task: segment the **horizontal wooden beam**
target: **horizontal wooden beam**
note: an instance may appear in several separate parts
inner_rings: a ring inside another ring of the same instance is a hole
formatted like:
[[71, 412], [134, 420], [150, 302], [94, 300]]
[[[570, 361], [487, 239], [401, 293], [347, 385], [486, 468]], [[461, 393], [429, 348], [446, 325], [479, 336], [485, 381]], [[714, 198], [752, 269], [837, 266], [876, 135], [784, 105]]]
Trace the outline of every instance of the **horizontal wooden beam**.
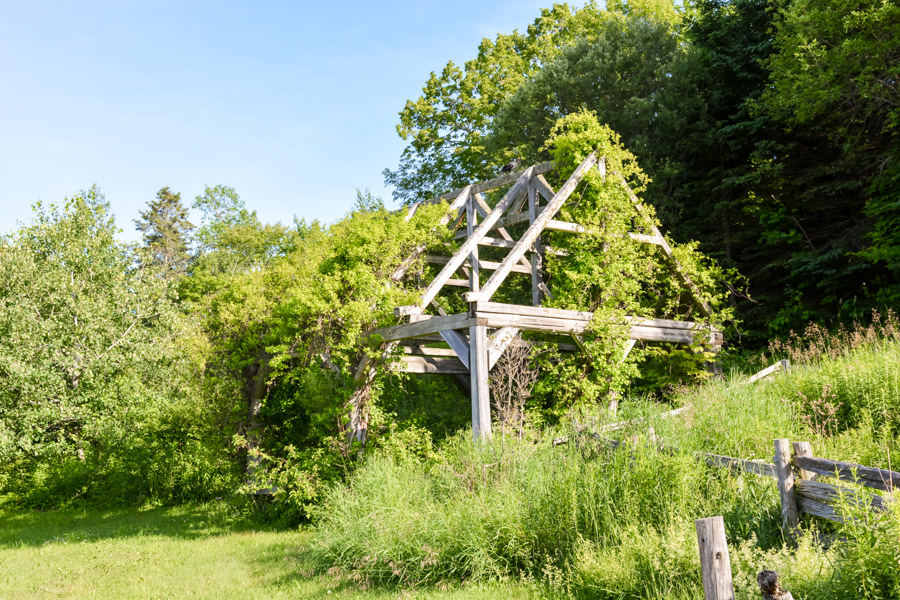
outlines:
[[[514, 182], [524, 173], [525, 169], [518, 171], [509, 173], [499, 177], [483, 182], [472, 184], [469, 191], [472, 194], [481, 193], [504, 187]], [[465, 188], [460, 188], [455, 190], [449, 191], [439, 196], [417, 203], [412, 206], [433, 204], [456, 199]], [[551, 161], [532, 166], [534, 174], [542, 174], [551, 171], [555, 168], [555, 163]]]
[[402, 358], [401, 369], [403, 372], [423, 374], [468, 374], [470, 369], [455, 357], [408, 356]]
[[403, 345], [403, 352], [410, 355], [421, 356], [457, 357], [456, 352], [451, 348], [435, 348], [418, 345]]
[[436, 334], [440, 331], [462, 329], [476, 325], [487, 325], [483, 320], [471, 317], [465, 313], [444, 316], [433, 317], [415, 322], [371, 330], [360, 337], [363, 342], [375, 336], [380, 336], [386, 342], [394, 341]]
[[852, 463], [815, 457], [798, 456], [793, 457], [793, 463], [798, 467], [822, 475], [836, 477], [841, 480], [885, 491], [891, 491], [895, 488], [900, 488], [900, 473], [893, 471], [864, 466]]
[[707, 465], [721, 467], [728, 467], [773, 478], [776, 477], [774, 464], [768, 463], [741, 459], [720, 455], [706, 453], [702, 455]]
[[[435, 264], [446, 264], [452, 259], [450, 257], [435, 255], [428, 255], [426, 259], [429, 262]], [[478, 263], [481, 268], [487, 270], [496, 270], [500, 265], [500, 263], [491, 261], [487, 261], [479, 259]], [[512, 270], [513, 272], [530, 274], [531, 270], [530, 267], [515, 265]], [[462, 267], [468, 267], [470, 263], [463, 263]]]
[[795, 486], [799, 495], [828, 504], [832, 504], [843, 500], [848, 500], [856, 504], [866, 504], [875, 510], [884, 510], [887, 504], [884, 498], [875, 494], [860, 494], [851, 489], [817, 481], [795, 478]]

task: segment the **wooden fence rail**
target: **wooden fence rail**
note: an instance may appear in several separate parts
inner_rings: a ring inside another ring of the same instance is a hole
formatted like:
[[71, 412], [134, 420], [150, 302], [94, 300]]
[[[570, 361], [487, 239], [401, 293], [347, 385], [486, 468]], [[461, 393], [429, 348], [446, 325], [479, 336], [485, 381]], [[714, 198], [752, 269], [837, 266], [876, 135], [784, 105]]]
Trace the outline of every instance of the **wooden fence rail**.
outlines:
[[[790, 538], [799, 524], [799, 516], [804, 513], [843, 523], [844, 517], [834, 506], [842, 503], [878, 511], [884, 511], [893, 500], [893, 490], [900, 487], [900, 472], [870, 467], [849, 462], [813, 457], [809, 442], [790, 442], [786, 439], [774, 440], [775, 452], [775, 462], [771, 463], [755, 460], [749, 460], [709, 453], [698, 453], [697, 458], [710, 466], [727, 468], [776, 479], [778, 483], [785, 534]], [[601, 435], [600, 431], [623, 428], [626, 424], [642, 424], [648, 419], [638, 419], [630, 422], [617, 423], [610, 427], [600, 427], [576, 426], [576, 434], [590, 435], [615, 450], [627, 442], [608, 439]], [[887, 497], [877, 494], [869, 494], [844, 486], [818, 481], [820, 475], [889, 493]], [[553, 446], [569, 442], [569, 436], [553, 439]], [[659, 416], [664, 418], [683, 413], [680, 409]]]

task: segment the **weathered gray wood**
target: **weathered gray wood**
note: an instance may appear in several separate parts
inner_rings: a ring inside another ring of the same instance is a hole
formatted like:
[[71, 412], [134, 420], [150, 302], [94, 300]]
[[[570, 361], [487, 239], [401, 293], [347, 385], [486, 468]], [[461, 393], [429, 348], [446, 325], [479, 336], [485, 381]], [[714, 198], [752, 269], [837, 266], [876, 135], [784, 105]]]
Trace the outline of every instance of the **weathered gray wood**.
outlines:
[[795, 483], [797, 494], [806, 498], [832, 505], [842, 499], [850, 503], [858, 505], [866, 505], [875, 510], [885, 510], [889, 501], [878, 495], [872, 494], [860, 494], [853, 490], [848, 488], [816, 481], [797, 479]]
[[[486, 236], [520, 192], [524, 190], [533, 172], [534, 167], [530, 167], [523, 172], [512, 187], [500, 201], [494, 209], [477, 227], [445, 266], [424, 291], [421, 300], [418, 304], [420, 308], [428, 305], [438, 292], [447, 282], [455, 271], [466, 261], [481, 239]], [[501, 267], [494, 275], [504, 271]], [[519, 261], [517, 257], [509, 266]], [[509, 255], [515, 253], [514, 248]], [[504, 265], [508, 261], [504, 260]]]
[[[513, 244], [514, 248], [515, 240], [502, 225], [502, 219], [494, 227], [503, 240]], [[473, 194], [473, 197], [477, 204], [482, 208], [484, 212], [482, 216], [486, 216], [491, 210], [490, 206], [488, 205], [481, 194]], [[523, 260], [519, 262], [525, 267], [529, 266], [527, 262]], [[478, 245], [484, 245], [481, 241]]]
[[795, 481], [791, 464], [791, 446], [788, 439], [775, 439], [775, 448], [774, 467], [780, 495], [782, 511], [782, 527], [785, 535], [788, 539], [792, 539], [795, 531], [799, 526], [799, 514], [795, 490]]
[[[451, 257], [430, 254], [426, 256], [426, 261], [435, 264], [446, 264], [450, 261]], [[478, 260], [478, 265], [481, 269], [488, 270], [496, 270], [500, 265], [500, 263], [493, 261]], [[530, 267], [517, 265], [512, 268], [513, 272], [519, 273], [530, 274]], [[471, 262], [467, 262], [462, 264], [461, 268], [471, 266]]]
[[543, 317], [590, 321], [593, 317], [593, 313], [588, 311], [581, 311], [562, 309], [492, 302], [487, 302], [480, 300], [475, 303], [474, 308], [476, 314], [489, 313], [511, 314], [525, 316]]
[[[795, 459], [797, 456], [806, 457], [813, 457], [811, 446], [809, 442], [800, 441], [792, 443], [793, 452]], [[806, 480], [814, 480], [818, 477], [816, 473], [803, 469], [798, 469], [799, 478]]]
[[457, 358], [468, 368], [470, 360], [469, 345], [468, 340], [462, 332], [457, 330], [444, 330], [439, 332], [443, 340], [449, 344], [452, 351], [456, 353]]
[[[480, 270], [478, 246], [476, 243], [471, 249], [468, 259], [471, 266], [471, 270], [469, 278], [469, 291], [478, 291], [480, 286]], [[466, 205], [467, 209], [467, 235], [471, 236], [474, 231], [477, 219], [475, 207], [475, 200], [473, 195], [470, 195]]]
[[489, 339], [488, 353], [489, 363], [489, 369], [492, 369], [496, 363], [515, 338], [520, 330], [516, 328], [507, 328], [498, 329]]
[[[540, 306], [543, 299], [543, 294], [541, 288], [541, 284], [543, 280], [543, 247], [540, 234], [538, 235], [533, 244], [533, 250], [531, 257], [532, 302], [533, 306]], [[532, 225], [537, 215], [538, 206], [537, 193], [534, 181], [528, 186], [528, 207], [529, 221]]]
[[[484, 285], [481, 290], [479, 299], [488, 301], [508, 275], [511, 269], [525, 254], [540, 234], [548, 220], [552, 219], [580, 182], [585, 172], [596, 163], [597, 153], [593, 152], [575, 170], [560, 190], [531, 225], [516, 245], [503, 260], [500, 268], [496, 270]], [[529, 180], [533, 171], [527, 172]]]
[[471, 394], [473, 434], [475, 441], [491, 439], [491, 426], [490, 401], [488, 379], [489, 367], [488, 363], [487, 328], [483, 326], [472, 326], [469, 331], [470, 349], [470, 371], [472, 395]]
[[777, 572], [769, 570], [764, 570], [757, 575], [757, 580], [762, 596], [762, 600], [795, 600], [789, 591], [781, 589]]
[[798, 496], [797, 501], [798, 507], [803, 513], [838, 522], [844, 521], [833, 507], [820, 501], [802, 496]]
[[778, 362], [760, 371], [749, 378], [748, 383], [752, 383], [757, 381], [782, 370], [787, 370], [790, 365], [789, 361], [785, 359]]
[[403, 347], [402, 351], [406, 354], [413, 356], [424, 356], [449, 357], [458, 358], [456, 351], [451, 348], [435, 348], [417, 345], [408, 345], [401, 343]]
[[836, 477], [842, 480], [885, 491], [891, 491], [896, 487], [900, 486], [900, 473], [893, 471], [864, 466], [846, 462], [814, 457], [796, 456], [793, 464], [803, 469], [827, 476]]
[[705, 600], [734, 600], [735, 597], [723, 517], [716, 516], [695, 521], [700, 557], [701, 571]]
[[773, 464], [764, 462], [741, 459], [715, 454], [703, 453], [703, 457], [707, 465], [721, 467], [728, 467], [768, 477], [776, 478], [775, 468]]
[[442, 317], [433, 317], [416, 322], [372, 330], [363, 334], [360, 338], [362, 342], [374, 336], [381, 336], [383, 341], [387, 342], [435, 334], [443, 330], [463, 329], [481, 323], [479, 319], [470, 317], [464, 313]]
[[548, 201], [552, 200], [556, 193], [551, 187], [541, 173], [536, 173], [534, 180], [536, 190]]
[[[534, 174], [542, 174], [551, 171], [555, 168], [555, 162], [545, 162], [533, 166], [529, 168], [506, 174], [490, 180], [470, 185], [470, 193], [481, 193], [504, 187], [515, 182], [526, 170], [531, 169]], [[422, 206], [451, 200], [458, 197], [464, 188], [449, 191], [439, 196], [416, 203]]]
[[[455, 195], [444, 216], [440, 219], [439, 223], [442, 227], [447, 225], [454, 214], [461, 213], [460, 209], [464, 209], [468, 197], [471, 192], [472, 186], [465, 186]], [[426, 251], [427, 245], [421, 245], [416, 247], [413, 251], [401, 264], [391, 276], [391, 281], [398, 282], [403, 278], [410, 267], [422, 253]], [[417, 208], [421, 202], [410, 207], [406, 219], [410, 220], [415, 213]]]
[[402, 371], [411, 373], [424, 374], [468, 374], [470, 369], [455, 357], [415, 356], [403, 356], [400, 366]]
[[622, 421], [600, 426], [597, 429], [598, 432], [606, 432], [619, 430], [628, 427], [638, 425], [651, 420], [672, 418], [682, 414], [691, 409], [691, 404], [677, 409], [648, 417], [643, 417]]

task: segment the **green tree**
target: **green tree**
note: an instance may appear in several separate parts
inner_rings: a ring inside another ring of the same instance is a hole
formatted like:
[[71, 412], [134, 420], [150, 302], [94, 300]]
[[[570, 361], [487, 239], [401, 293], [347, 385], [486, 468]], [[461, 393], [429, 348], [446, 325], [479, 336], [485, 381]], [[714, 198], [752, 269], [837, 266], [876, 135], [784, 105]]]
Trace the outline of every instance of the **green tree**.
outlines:
[[607, 15], [593, 0], [580, 9], [572, 9], [566, 4], [556, 4], [545, 10], [523, 33], [499, 34], [495, 40], [483, 39], [476, 57], [461, 68], [450, 61], [439, 74], [432, 72], [417, 100], [407, 102], [401, 113], [397, 133], [410, 144], [404, 149], [397, 170], [384, 172], [386, 183], [395, 187], [394, 198], [409, 202], [429, 197], [473, 179], [485, 179], [516, 154], [517, 148], [508, 148], [499, 153], [488, 154], [482, 141], [490, 129], [492, 120], [503, 100], [531, 77], [562, 48], [581, 38], [591, 38], [595, 29]]
[[621, 135], [624, 142], [636, 155], [652, 179], [647, 197], [666, 217], [667, 224], [673, 222], [679, 211], [670, 203], [674, 192], [684, 177], [684, 163], [688, 155], [684, 143], [702, 114], [702, 104], [693, 86], [694, 65], [685, 55], [684, 46], [668, 22], [643, 16], [627, 16], [616, 13], [610, 15], [594, 29], [590, 38], [579, 40], [545, 63], [531, 79], [523, 84], [500, 106], [483, 144], [490, 153], [499, 153], [506, 147], [522, 148], [521, 153], [532, 162], [550, 159], [549, 150], [539, 150], [559, 117], [585, 110], [596, 112], [600, 120]]
[[[826, 196], [835, 207], [832, 214], [841, 215], [830, 238], [814, 240], [812, 245], [838, 247], [857, 269], [857, 291], [862, 292], [862, 283], [879, 289], [879, 300], [893, 304], [900, 296], [896, 276], [900, 268], [900, 208], [896, 200], [900, 193], [900, 151], [896, 138], [900, 123], [900, 96], [897, 67], [900, 57], [897, 39], [900, 34], [900, 4], [891, 0], [869, 0], [847, 3], [830, 0], [795, 0], [781, 7], [776, 32], [777, 51], [767, 63], [772, 73], [772, 85], [763, 98], [763, 107], [786, 124], [799, 140], [814, 140], [819, 160], [809, 161], [808, 148], [794, 147], [785, 167], [811, 183], [810, 201], [820, 202]], [[865, 263], [869, 261], [881, 263], [877, 268]]]
[[140, 219], [134, 221], [137, 229], [143, 233], [144, 246], [151, 258], [152, 263], [160, 267], [168, 277], [179, 276], [185, 274], [189, 257], [190, 232], [195, 228], [188, 220], [188, 210], [182, 203], [180, 193], [173, 193], [167, 186], [158, 191], [156, 200], [150, 202], [147, 210], [140, 213]]
[[0, 394], [0, 472], [5, 489], [14, 489], [36, 502], [55, 503], [85, 496], [106, 500], [113, 502], [199, 498], [226, 486], [228, 466], [215, 444], [210, 444], [212, 412], [196, 386], [199, 368], [189, 327], [173, 300], [170, 281], [159, 277], [156, 269], [137, 264], [128, 246], [114, 240], [118, 230], [97, 187], [69, 199], [64, 206], [37, 207], [36, 220], [4, 239], [0, 249], [0, 373], [4, 384]]

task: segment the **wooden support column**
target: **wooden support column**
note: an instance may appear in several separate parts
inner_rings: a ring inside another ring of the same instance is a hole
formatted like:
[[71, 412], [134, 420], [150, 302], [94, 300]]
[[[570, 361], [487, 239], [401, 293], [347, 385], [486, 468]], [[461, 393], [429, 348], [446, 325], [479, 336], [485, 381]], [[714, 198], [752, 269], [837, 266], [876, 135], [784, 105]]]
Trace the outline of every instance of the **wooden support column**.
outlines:
[[788, 439], [777, 439], [774, 441], [775, 449], [774, 463], [782, 509], [782, 526], [786, 539], [792, 541], [796, 530], [799, 526], [799, 511], [796, 496], [794, 478], [791, 461], [791, 445]]
[[[543, 247], [540, 234], [534, 242], [534, 251], [531, 256], [532, 298], [533, 307], [542, 305], [543, 295], [542, 289], [543, 279]], [[536, 188], [533, 180], [528, 187], [528, 203], [529, 225], [533, 224], [537, 216], [538, 201]]]
[[735, 596], [723, 519], [722, 515], [708, 518], [695, 520], [695, 524], [699, 546], [702, 580], [705, 600], [734, 600]]
[[[480, 272], [479, 255], [478, 245], [474, 245], [469, 255], [470, 270], [469, 279], [469, 291], [478, 291], [480, 287], [480, 281], [479, 276]], [[474, 197], [470, 196], [466, 203], [467, 237], [471, 237], [477, 222], [477, 214]]]
[[491, 425], [490, 400], [488, 378], [489, 371], [487, 327], [475, 325], [470, 327], [470, 350], [469, 354], [470, 358], [471, 395], [472, 411], [473, 435], [475, 441], [491, 440]]

